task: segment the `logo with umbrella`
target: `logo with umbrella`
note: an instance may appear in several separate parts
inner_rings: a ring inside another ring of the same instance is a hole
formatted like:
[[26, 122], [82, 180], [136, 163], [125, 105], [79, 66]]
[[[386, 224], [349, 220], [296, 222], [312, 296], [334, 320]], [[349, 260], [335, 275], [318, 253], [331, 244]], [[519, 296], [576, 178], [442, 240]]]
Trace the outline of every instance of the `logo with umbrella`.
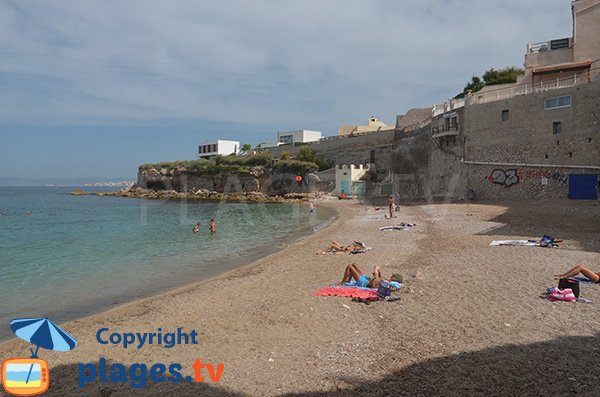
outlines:
[[26, 318], [12, 320], [10, 326], [13, 332], [20, 338], [36, 346], [36, 350], [30, 349], [31, 358], [13, 358], [5, 360], [2, 365], [2, 384], [7, 393], [17, 396], [34, 396], [46, 392], [49, 386], [49, 369], [46, 361], [38, 357], [39, 348], [57, 351], [69, 351], [75, 348], [77, 340], [57, 325], [47, 318]]

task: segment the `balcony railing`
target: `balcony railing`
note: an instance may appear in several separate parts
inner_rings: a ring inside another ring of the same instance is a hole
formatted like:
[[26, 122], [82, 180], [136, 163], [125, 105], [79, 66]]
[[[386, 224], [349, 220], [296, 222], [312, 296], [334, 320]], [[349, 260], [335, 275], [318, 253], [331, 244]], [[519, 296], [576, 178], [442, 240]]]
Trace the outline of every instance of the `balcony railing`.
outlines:
[[518, 96], [541, 92], [584, 84], [588, 84], [588, 78], [575, 74], [572, 76], [539, 82], [534, 85], [530, 84], [523, 84], [482, 93], [478, 92], [473, 93], [469, 98], [469, 103], [478, 104], [492, 102], [512, 98]]
[[458, 135], [459, 131], [459, 125], [457, 124], [449, 124], [451, 125], [446, 125], [436, 126], [432, 127], [432, 137], [435, 138], [445, 136], [454, 136]]
[[568, 48], [572, 46], [572, 38], [564, 38], [560, 39], [557, 39], [538, 43], [528, 44], [527, 49], [527, 53], [531, 54], [543, 52], [565, 48]]
[[442, 114], [461, 108], [465, 105], [465, 101], [463, 97], [458, 99], [453, 99], [442, 104], [438, 105], [433, 105], [432, 112], [432, 118]]

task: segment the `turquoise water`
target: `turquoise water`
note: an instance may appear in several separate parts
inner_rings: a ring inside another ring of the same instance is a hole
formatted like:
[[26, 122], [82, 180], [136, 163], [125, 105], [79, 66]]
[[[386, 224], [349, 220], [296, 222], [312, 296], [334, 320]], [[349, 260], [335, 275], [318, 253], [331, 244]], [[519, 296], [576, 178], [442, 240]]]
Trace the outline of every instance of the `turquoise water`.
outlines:
[[[252, 261], [317, 230], [333, 220], [334, 212], [321, 207], [316, 215], [309, 216], [307, 206], [296, 204], [259, 204], [175, 201], [68, 195], [75, 188], [55, 187], [32, 187], [24, 188], [0, 187], [0, 259], [0, 340], [13, 336], [8, 325], [13, 317], [49, 317], [54, 321], [60, 322], [96, 312], [114, 305], [203, 279]], [[218, 226], [216, 236], [210, 233], [208, 227], [210, 218], [215, 218]], [[194, 235], [191, 230], [196, 221], [201, 223], [200, 233]]]

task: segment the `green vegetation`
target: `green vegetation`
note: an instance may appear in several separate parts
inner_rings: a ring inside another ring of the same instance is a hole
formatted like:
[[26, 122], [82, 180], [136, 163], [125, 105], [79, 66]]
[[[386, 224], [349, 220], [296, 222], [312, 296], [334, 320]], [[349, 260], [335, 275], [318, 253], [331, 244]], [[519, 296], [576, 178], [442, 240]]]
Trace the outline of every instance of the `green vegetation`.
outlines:
[[512, 67], [507, 67], [502, 69], [497, 70], [493, 68], [486, 71], [483, 75], [483, 79], [477, 76], [473, 76], [470, 81], [465, 86], [462, 92], [455, 96], [455, 98], [463, 98], [469, 92], [477, 92], [486, 86], [511, 83], [516, 82], [518, 76], [525, 73], [524, 69]]
[[170, 172], [177, 170], [192, 172], [199, 174], [214, 175], [224, 172], [230, 173], [245, 174], [250, 173], [250, 167], [260, 167], [271, 168], [272, 160], [272, 154], [269, 152], [256, 154], [251, 156], [237, 156], [233, 155], [225, 156], [218, 156], [213, 160], [200, 159], [198, 160], [191, 160], [142, 164], [139, 168], [139, 172], [147, 171], [151, 169], [157, 169], [155, 170], [165, 169]]
[[303, 147], [297, 152], [296, 158], [298, 161], [302, 161], [314, 163], [318, 166], [318, 170], [321, 171], [329, 169], [333, 166], [333, 162], [322, 158], [322, 157], [314, 152], [312, 148], [308, 147]]
[[247, 144], [243, 144], [241, 150], [245, 152], [249, 151], [252, 147], [251, 144], [245, 143]]
[[311, 172], [315, 172], [319, 169], [318, 165], [312, 162], [303, 161], [295, 160], [282, 160], [275, 164], [274, 169], [282, 173], [288, 173], [295, 174], [299, 175]]
[[165, 162], [150, 164], [144, 164], [138, 167], [140, 172], [147, 171], [154, 169], [159, 170], [164, 169], [170, 172], [175, 171], [184, 171], [207, 175], [214, 175], [225, 172], [229, 173], [246, 174], [250, 173], [252, 167], [262, 167], [265, 169], [273, 169], [279, 172], [300, 175], [325, 169], [331, 168], [332, 162], [324, 159], [318, 155], [309, 147], [304, 147], [298, 153], [295, 160], [291, 158], [291, 154], [288, 151], [283, 153], [280, 161], [273, 166], [273, 158], [272, 153], [267, 151], [249, 156], [238, 156], [234, 155], [222, 156], [217, 156], [212, 160], [201, 159], [196, 160]]

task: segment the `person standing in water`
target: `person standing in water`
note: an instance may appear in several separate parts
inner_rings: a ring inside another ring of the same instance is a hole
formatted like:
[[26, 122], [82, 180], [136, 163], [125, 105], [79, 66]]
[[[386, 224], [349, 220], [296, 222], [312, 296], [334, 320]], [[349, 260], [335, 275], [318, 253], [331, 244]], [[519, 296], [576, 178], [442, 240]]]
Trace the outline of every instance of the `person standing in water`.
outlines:
[[210, 222], [210, 229], [211, 233], [215, 234], [217, 230], [217, 226], [215, 221], [213, 220], [215, 219], [211, 219]]
[[196, 223], [193, 228], [193, 233], [196, 234], [199, 232], [200, 227], [200, 223]]
[[309, 214], [314, 214], [316, 213], [316, 209], [312, 201], [311, 203], [310, 201], [309, 206]]

